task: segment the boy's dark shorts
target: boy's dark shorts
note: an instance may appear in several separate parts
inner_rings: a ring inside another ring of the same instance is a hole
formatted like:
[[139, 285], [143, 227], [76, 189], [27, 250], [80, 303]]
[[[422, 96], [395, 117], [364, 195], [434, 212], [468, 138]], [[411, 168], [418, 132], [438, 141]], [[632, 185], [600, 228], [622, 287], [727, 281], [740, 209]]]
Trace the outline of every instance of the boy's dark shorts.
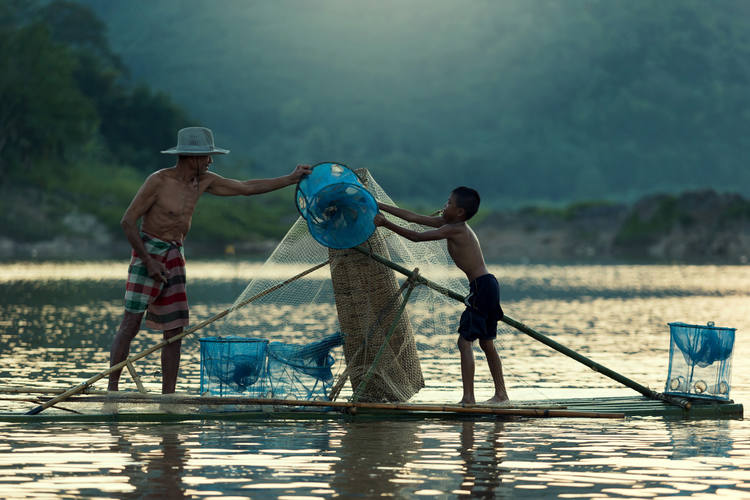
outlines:
[[497, 332], [497, 322], [504, 316], [500, 303], [500, 294], [499, 285], [493, 274], [487, 274], [477, 278], [470, 283], [470, 292], [466, 299], [467, 308], [461, 315], [458, 331], [462, 338], [469, 341], [480, 340], [490, 340], [496, 338]]

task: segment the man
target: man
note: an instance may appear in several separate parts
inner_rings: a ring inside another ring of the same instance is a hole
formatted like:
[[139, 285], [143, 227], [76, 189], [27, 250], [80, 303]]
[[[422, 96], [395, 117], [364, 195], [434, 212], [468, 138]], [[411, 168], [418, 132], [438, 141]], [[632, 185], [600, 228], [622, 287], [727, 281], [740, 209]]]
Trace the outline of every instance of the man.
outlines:
[[448, 252], [458, 268], [464, 272], [470, 284], [470, 293], [466, 300], [467, 306], [460, 319], [458, 345], [460, 357], [463, 391], [462, 404], [475, 404], [474, 385], [475, 366], [472, 345], [477, 338], [486, 357], [495, 388], [494, 395], [485, 403], [508, 406], [509, 400], [504, 381], [501, 361], [494, 345], [497, 332], [497, 322], [504, 316], [499, 301], [499, 286], [495, 277], [487, 269], [478, 238], [466, 222], [476, 214], [480, 203], [479, 194], [473, 189], [461, 185], [452, 191], [440, 216], [425, 216], [394, 206], [378, 203], [381, 210], [406, 221], [434, 228], [420, 232], [402, 227], [388, 220], [379, 212], [374, 218], [375, 225], [388, 229], [414, 242], [446, 240]]
[[[225, 178], [208, 170], [213, 154], [228, 154], [228, 150], [215, 147], [212, 130], [202, 127], [189, 127], [179, 130], [176, 147], [163, 151], [164, 154], [178, 155], [176, 166], [152, 173], [137, 192], [121, 220], [121, 225], [133, 250], [126, 287], [124, 316], [111, 346], [110, 367], [128, 358], [131, 341], [139, 331], [144, 313], [148, 310], [145, 323], [149, 328], [162, 331], [165, 340], [179, 334], [190, 323], [185, 286], [185, 264], [182, 244], [191, 224], [192, 216], [199, 198], [205, 192], [220, 196], [252, 195], [269, 192], [296, 183], [302, 176], [311, 172], [311, 166], [299, 164], [291, 174], [277, 178], [241, 181]], [[179, 366], [181, 341], [176, 341], [163, 348], [161, 353], [162, 375], [162, 394], [174, 393]], [[121, 370], [110, 373], [108, 390], [117, 392]], [[141, 224], [140, 231], [137, 224], [140, 218]]]

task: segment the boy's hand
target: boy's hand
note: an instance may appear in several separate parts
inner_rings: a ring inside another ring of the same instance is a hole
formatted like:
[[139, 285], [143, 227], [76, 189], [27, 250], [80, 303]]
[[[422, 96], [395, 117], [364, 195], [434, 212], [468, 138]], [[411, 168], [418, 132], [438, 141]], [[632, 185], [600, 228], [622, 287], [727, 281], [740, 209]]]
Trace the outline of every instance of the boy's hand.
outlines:
[[387, 220], [379, 211], [375, 216], [373, 221], [376, 227], [377, 226], [383, 226]]
[[312, 166], [305, 164], [298, 164], [293, 172], [290, 174], [291, 178], [294, 182], [298, 182], [304, 174], [305, 175], [310, 174], [312, 170]]

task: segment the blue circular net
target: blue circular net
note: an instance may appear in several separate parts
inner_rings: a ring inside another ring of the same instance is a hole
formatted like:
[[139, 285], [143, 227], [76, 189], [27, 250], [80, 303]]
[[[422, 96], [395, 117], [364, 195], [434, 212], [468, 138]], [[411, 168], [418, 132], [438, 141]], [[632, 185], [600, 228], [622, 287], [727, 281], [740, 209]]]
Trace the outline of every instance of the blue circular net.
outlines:
[[297, 208], [306, 221], [310, 233], [317, 242], [329, 248], [341, 249], [354, 247], [366, 241], [375, 230], [373, 219], [378, 210], [377, 202], [371, 193], [363, 186], [355, 173], [347, 167], [340, 164], [327, 162], [314, 165], [311, 174], [305, 176], [298, 182], [295, 195]]

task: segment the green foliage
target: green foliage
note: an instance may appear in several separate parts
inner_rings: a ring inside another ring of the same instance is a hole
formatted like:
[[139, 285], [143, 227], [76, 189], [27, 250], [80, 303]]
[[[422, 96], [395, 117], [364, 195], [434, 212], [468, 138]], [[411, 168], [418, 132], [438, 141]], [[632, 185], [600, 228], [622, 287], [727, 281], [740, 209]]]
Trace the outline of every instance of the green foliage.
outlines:
[[545, 205], [541, 205], [525, 206], [518, 210], [519, 214], [534, 217], [544, 217], [569, 221], [574, 219], [583, 212], [585, 212], [593, 208], [604, 207], [610, 207], [615, 205], [612, 201], [604, 200], [585, 200], [576, 202], [560, 207]]
[[291, 187], [274, 192], [246, 198], [203, 196], [195, 212], [190, 237], [191, 241], [228, 243], [233, 243], [258, 239], [281, 239], [292, 223], [299, 216], [293, 205], [293, 192]]
[[740, 197], [735, 197], [725, 208], [721, 215], [720, 220], [722, 224], [734, 221], [743, 220], [750, 220], [750, 201], [743, 199]]
[[682, 215], [678, 209], [676, 196], [659, 196], [654, 206], [647, 215], [637, 208], [631, 212], [621, 226], [615, 238], [615, 244], [625, 247], [640, 247], [652, 243], [671, 230], [678, 223], [685, 220], [681, 218]]
[[10, 173], [15, 176], [28, 166], [32, 160], [48, 157], [61, 158], [74, 151], [92, 135], [97, 122], [96, 110], [76, 86], [73, 76], [76, 60], [68, 49], [52, 41], [47, 28], [43, 24], [34, 23], [17, 29], [0, 30], [0, 58], [4, 63], [3, 76], [0, 80], [0, 174]]

